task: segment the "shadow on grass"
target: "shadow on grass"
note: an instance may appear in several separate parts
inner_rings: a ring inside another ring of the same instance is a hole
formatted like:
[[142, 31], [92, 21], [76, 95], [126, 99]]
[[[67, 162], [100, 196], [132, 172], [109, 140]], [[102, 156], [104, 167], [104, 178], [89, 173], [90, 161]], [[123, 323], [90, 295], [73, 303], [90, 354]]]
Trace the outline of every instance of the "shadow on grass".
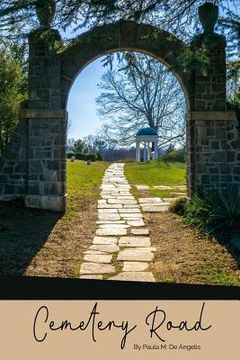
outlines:
[[47, 240], [49, 235], [57, 222], [64, 214], [25, 208], [20, 200], [15, 202], [7, 203], [0, 203], [0, 275], [23, 275], [28, 266], [34, 257], [42, 247]]
[[216, 234], [215, 233], [214, 237], [218, 242], [221, 245], [225, 247], [225, 248], [233, 258], [235, 260], [236, 264], [238, 267], [239, 270], [240, 268], [240, 250], [238, 249], [230, 243], [230, 241], [233, 235], [232, 236], [228, 235], [229, 236], [224, 236]]

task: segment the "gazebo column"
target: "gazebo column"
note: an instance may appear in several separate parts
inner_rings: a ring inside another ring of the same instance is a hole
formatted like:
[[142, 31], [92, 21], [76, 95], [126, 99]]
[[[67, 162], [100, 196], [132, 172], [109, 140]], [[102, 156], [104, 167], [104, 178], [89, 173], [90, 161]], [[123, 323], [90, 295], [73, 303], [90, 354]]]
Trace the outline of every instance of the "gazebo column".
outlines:
[[144, 145], [144, 162], [148, 161], [147, 160], [147, 144], [145, 140]]
[[158, 157], [158, 141], [155, 141], [154, 144], [154, 159], [157, 159]]
[[151, 159], [151, 149], [150, 144], [148, 141], [147, 154], [147, 161], [150, 161]]
[[136, 161], [139, 162], [140, 162], [140, 143], [138, 140], [136, 143]]

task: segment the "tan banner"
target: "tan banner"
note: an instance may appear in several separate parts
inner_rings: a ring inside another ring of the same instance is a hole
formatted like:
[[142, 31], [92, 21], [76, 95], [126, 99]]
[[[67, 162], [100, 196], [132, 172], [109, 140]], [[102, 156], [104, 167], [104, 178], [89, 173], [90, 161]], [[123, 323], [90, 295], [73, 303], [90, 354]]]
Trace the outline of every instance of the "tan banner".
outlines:
[[180, 360], [230, 359], [239, 357], [240, 302], [236, 301], [169, 301], [155, 300], [143, 301], [129, 300], [101, 301], [96, 300], [62, 301], [41, 301], [35, 300], [33, 301], [1, 301], [0, 305], [1, 325], [1, 359], [8, 360], [22, 359], [27, 360], [37, 360], [50, 359], [54, 360], [77, 359], [93, 359], [116, 360], [120, 359], [135, 360], [147, 359]]

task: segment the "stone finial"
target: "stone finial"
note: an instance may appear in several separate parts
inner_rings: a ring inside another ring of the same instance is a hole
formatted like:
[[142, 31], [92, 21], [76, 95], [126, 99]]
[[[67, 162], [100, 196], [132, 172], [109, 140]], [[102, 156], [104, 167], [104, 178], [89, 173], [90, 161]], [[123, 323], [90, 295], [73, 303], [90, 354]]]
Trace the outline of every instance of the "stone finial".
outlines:
[[200, 6], [198, 10], [199, 16], [200, 21], [203, 27], [204, 33], [207, 34], [213, 34], [214, 32], [214, 28], [218, 19], [218, 13], [219, 11], [218, 6], [214, 5], [213, 3], [207, 2]]
[[36, 13], [41, 26], [46, 27], [50, 27], [51, 23], [52, 22], [55, 15], [56, 9], [56, 5], [54, 0], [47, 0], [41, 1], [43, 0], [38, 0], [36, 3]]

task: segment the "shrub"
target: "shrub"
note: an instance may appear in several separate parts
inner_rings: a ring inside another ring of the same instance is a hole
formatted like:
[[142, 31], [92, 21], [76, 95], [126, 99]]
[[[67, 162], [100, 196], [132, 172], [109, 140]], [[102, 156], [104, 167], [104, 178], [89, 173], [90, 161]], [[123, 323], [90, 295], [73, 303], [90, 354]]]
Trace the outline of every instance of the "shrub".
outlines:
[[232, 186], [227, 190], [214, 190], [206, 192], [202, 192], [192, 198], [185, 210], [183, 218], [185, 224], [192, 226], [197, 227], [202, 234], [207, 235], [229, 235], [240, 229], [240, 192], [236, 187]]
[[99, 153], [95, 154], [97, 155], [97, 159], [98, 161], [102, 161], [103, 159], [102, 155]]
[[67, 159], [71, 159], [74, 155], [75, 157], [75, 153], [71, 152], [67, 152], [66, 157], [67, 155]]
[[67, 154], [67, 158], [70, 159], [73, 155], [77, 160], [81, 160], [85, 161], [89, 160], [93, 162], [98, 160], [98, 158], [99, 158], [97, 154], [89, 154], [77, 152], [68, 152]]
[[77, 160], [81, 160], [86, 161], [86, 154], [84, 153], [79, 152], [75, 152], [75, 155], [74, 155]]
[[89, 160], [93, 162], [98, 160], [98, 158], [97, 154], [85, 154], [86, 156], [85, 160]]
[[178, 215], [184, 216], [183, 215], [185, 214], [187, 203], [188, 205], [189, 200], [185, 197], [175, 200], [169, 207], [169, 211]]
[[162, 160], [168, 162], [181, 162], [185, 163], [186, 161], [186, 151], [184, 149], [180, 149], [178, 150], [174, 150], [166, 154], [160, 158]]

